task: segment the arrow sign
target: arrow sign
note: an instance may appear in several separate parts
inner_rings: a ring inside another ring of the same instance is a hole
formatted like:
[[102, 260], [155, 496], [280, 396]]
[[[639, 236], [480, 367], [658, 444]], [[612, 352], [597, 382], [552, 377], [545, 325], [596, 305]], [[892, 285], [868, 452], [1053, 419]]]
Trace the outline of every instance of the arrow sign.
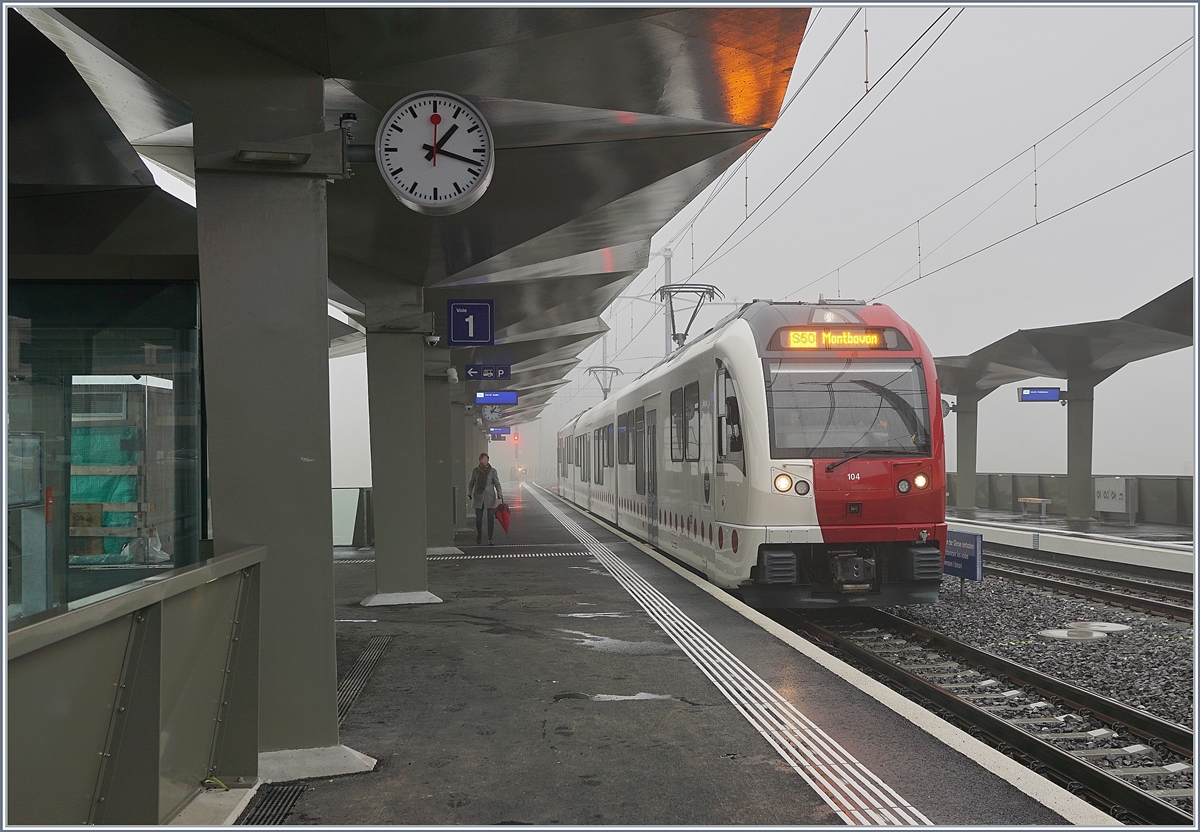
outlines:
[[475, 364], [466, 365], [465, 370], [465, 376], [467, 380], [479, 380], [481, 377], [483, 365]]

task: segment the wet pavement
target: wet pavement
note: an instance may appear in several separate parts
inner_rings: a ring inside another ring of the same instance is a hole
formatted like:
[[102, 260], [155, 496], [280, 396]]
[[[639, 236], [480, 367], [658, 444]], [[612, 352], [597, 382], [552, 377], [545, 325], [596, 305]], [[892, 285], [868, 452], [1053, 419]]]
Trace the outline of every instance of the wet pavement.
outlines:
[[[307, 781], [286, 823], [335, 825], [548, 824], [589, 825], [842, 825], [840, 819], [606, 569], [529, 492], [512, 488], [513, 533], [496, 532], [496, 546], [474, 546], [474, 533], [458, 537], [465, 556], [429, 559], [429, 588], [443, 604], [364, 608], [357, 603], [374, 592], [373, 552], [340, 548], [335, 554], [338, 678], [343, 677], [374, 636], [393, 637], [341, 727], [341, 742], [380, 761], [373, 772]], [[616, 536], [611, 530], [570, 511], [570, 516], [663, 593], [862, 762], [939, 825], [1000, 823], [1061, 825], [1063, 819], [764, 631]]]

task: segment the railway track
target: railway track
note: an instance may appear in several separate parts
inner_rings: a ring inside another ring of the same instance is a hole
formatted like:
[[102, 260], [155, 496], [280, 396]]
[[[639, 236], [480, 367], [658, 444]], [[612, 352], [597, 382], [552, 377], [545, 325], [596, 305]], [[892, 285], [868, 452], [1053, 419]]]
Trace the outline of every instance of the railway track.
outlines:
[[990, 551], [985, 554], [984, 570], [987, 575], [1062, 593], [1086, 598], [1115, 606], [1139, 610], [1181, 621], [1193, 622], [1194, 614], [1192, 591], [1189, 587], [1144, 581], [1082, 569], [1005, 556]]
[[772, 615], [783, 625], [839, 651], [886, 678], [935, 711], [1052, 780], [1103, 807], [1124, 823], [1193, 826], [1192, 732], [1179, 726], [878, 610], [857, 610], [831, 614], [805, 614], [778, 610]]

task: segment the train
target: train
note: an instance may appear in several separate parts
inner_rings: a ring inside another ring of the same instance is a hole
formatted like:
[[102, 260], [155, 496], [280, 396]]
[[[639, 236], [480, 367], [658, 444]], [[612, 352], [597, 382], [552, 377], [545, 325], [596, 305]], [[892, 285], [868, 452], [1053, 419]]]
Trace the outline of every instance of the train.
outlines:
[[755, 301], [742, 306], [595, 407], [576, 416], [557, 433], [557, 490], [561, 497], [656, 548], [755, 607], [817, 609], [937, 602], [947, 536], [943, 404], [933, 357], [918, 333], [887, 305], [856, 300], [823, 298], [815, 302]]

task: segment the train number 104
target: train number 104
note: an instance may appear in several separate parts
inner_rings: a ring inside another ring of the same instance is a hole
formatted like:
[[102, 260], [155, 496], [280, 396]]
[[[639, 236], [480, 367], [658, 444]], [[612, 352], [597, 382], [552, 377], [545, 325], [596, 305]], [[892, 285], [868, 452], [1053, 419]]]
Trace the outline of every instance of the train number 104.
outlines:
[[851, 472], [846, 475], [848, 480], [852, 481], [856, 481], [861, 479], [861, 474], [857, 472]]

